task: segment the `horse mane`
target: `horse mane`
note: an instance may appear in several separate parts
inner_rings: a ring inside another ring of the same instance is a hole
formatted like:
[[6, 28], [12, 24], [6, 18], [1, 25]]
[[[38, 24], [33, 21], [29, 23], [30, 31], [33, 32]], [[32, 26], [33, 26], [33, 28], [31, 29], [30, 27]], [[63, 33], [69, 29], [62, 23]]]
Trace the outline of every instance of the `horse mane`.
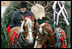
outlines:
[[21, 28], [20, 32], [23, 32], [24, 31], [23, 27], [24, 23], [24, 21], [22, 21]]
[[51, 25], [47, 23], [43, 23], [41, 24], [40, 25], [40, 29], [39, 27], [40, 34], [42, 31], [42, 30], [46, 25], [51, 27]]
[[30, 18], [25, 18], [27, 19], [26, 24], [30, 23], [32, 26], [32, 22]]
[[42, 23], [41, 25], [40, 23], [40, 29], [39, 27], [40, 34], [42, 32], [42, 28], [45, 24], [46, 23]]
[[[32, 26], [32, 22], [30, 18], [25, 18], [27, 19], [26, 24], [30, 23]], [[24, 22], [23, 20], [21, 26], [21, 31], [19, 32], [23, 32], [25, 30], [23, 28]]]

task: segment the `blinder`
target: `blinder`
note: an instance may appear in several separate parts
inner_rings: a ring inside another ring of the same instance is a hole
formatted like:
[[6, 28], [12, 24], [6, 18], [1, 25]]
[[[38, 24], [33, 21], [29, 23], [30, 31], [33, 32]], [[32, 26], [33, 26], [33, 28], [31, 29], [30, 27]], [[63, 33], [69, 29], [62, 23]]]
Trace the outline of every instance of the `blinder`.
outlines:
[[24, 31], [26, 27], [24, 25], [23, 27]]
[[[44, 30], [41, 31], [43, 31], [43, 35], [40, 36], [44, 36], [43, 37], [42, 39], [37, 39], [35, 40], [41, 41], [47, 38], [47, 34], [48, 34], [45, 28]], [[37, 30], [37, 36], [39, 36], [40, 32], [39, 34], [39, 30]], [[46, 36], [46, 38], [44, 38], [45, 34]]]

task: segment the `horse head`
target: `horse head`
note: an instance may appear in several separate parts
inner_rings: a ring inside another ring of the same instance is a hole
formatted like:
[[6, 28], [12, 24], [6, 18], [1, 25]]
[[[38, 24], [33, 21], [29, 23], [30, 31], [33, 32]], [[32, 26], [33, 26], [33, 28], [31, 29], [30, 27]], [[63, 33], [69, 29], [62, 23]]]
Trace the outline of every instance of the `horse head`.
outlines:
[[[36, 25], [38, 29], [36, 33], [37, 35], [36, 34], [36, 39], [35, 43], [34, 48], [42, 48], [43, 45], [47, 42], [48, 38], [49, 30], [52, 31], [51, 28], [52, 29], [50, 25], [47, 23], [43, 23], [39, 25], [37, 21], [36, 24]], [[48, 29], [49, 27], [50, 29]]]
[[24, 22], [24, 25], [23, 25], [25, 29], [24, 28], [24, 33], [25, 39], [26, 39], [28, 43], [33, 43], [34, 39], [34, 22], [33, 24], [34, 18], [36, 16], [34, 16], [31, 18], [25, 18], [25, 17], [21, 15], [22, 18]]

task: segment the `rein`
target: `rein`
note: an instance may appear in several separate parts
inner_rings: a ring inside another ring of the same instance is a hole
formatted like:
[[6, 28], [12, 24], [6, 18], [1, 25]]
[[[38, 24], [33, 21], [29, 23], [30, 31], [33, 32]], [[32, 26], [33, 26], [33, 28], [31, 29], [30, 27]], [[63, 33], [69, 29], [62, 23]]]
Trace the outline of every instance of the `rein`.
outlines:
[[[42, 39], [36, 39], [37, 41], [41, 41], [46, 39], [48, 34], [46, 34], [46, 38], [43, 37]], [[39, 36], [39, 30], [36, 31], [38, 31], [37, 36]], [[45, 36], [45, 32], [44, 35], [41, 36]]]
[[[19, 44], [23, 46], [27, 46], [25, 45], [28, 44], [24, 38], [22, 32], [20, 36], [18, 39]], [[23, 37], [23, 41], [22, 39]]]
[[[56, 32], [56, 31], [52, 34], [48, 34], [46, 30], [46, 29], [41, 30], [44, 32], [44, 35], [41, 36], [45, 36], [46, 33], [46, 37], [45, 39], [44, 37], [41, 39], [35, 39], [40, 41], [42, 40], [45, 40], [47, 37], [47, 35], [50, 35], [51, 36], [55, 34]], [[39, 29], [36, 31], [38, 31], [37, 34], [38, 37], [39, 35]]]

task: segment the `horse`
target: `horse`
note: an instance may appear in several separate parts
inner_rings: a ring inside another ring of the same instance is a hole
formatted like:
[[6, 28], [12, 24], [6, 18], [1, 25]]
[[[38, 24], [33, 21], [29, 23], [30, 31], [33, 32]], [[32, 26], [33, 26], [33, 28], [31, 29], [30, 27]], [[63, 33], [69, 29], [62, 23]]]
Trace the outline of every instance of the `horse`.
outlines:
[[[51, 27], [51, 25], [47, 23], [43, 23], [39, 25], [39, 23], [37, 21], [36, 24], [38, 30], [36, 32], [37, 35], [36, 36], [34, 47], [35, 48], [63, 48], [64, 46], [62, 43], [62, 42], [61, 38], [63, 33], [62, 34], [59, 32], [64, 31], [60, 28], [57, 28]], [[66, 47], [65, 46], [65, 48], [66, 48]]]
[[[22, 27], [17, 26], [12, 28], [8, 33], [8, 48], [9, 48], [25, 48], [30, 47], [28, 48], [33, 47], [34, 39], [34, 22], [33, 24], [34, 18], [36, 16], [34, 16], [31, 18], [25, 18], [25, 17], [21, 15], [21, 16], [23, 20]], [[22, 29], [23, 29], [23, 30], [22, 31]], [[13, 32], [14, 32], [14, 33], [13, 34]], [[16, 37], [15, 38], [15, 36], [16, 36]], [[15, 39], [16, 39], [16, 40], [15, 41]], [[15, 43], [16, 43], [16, 44], [15, 45]], [[15, 47], [15, 46], [16, 46], [17, 47]]]

